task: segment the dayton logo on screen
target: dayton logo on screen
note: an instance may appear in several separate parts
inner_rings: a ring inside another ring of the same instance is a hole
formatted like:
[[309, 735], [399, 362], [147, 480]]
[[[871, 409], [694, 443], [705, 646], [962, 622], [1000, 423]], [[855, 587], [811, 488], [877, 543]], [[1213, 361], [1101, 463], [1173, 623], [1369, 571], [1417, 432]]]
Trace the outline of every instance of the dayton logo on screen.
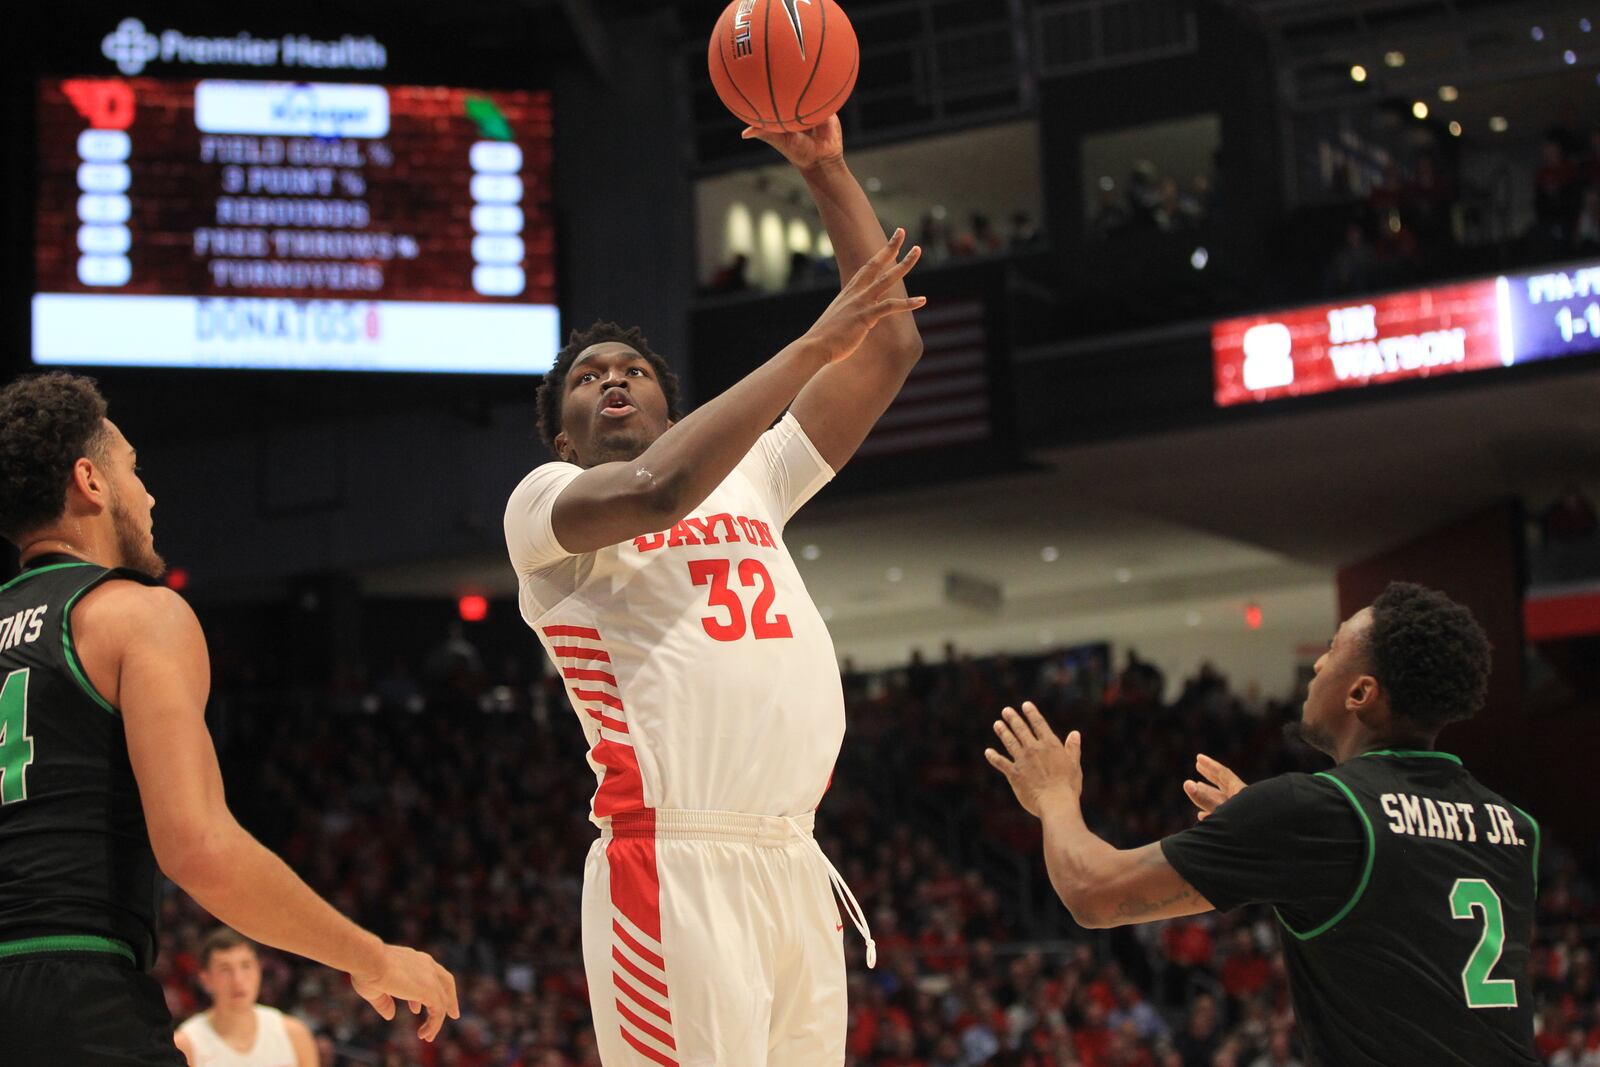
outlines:
[[317, 40], [302, 34], [287, 34], [279, 38], [262, 38], [245, 31], [226, 37], [193, 36], [169, 27], [158, 34], [150, 32], [139, 18], [131, 17], [121, 20], [114, 31], [102, 39], [102, 54], [127, 76], [139, 75], [151, 63], [178, 63], [206, 66], [294, 67], [335, 70], [381, 70], [387, 68], [387, 49], [373, 37], [345, 35], [335, 41]]

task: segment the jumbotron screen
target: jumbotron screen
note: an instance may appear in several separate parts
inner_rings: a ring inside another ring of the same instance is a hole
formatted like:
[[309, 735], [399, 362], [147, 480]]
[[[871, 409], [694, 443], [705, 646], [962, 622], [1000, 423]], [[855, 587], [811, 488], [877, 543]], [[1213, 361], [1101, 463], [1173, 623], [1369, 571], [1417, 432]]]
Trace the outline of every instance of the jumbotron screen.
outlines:
[[1319, 306], [1248, 316], [1215, 323], [1212, 333], [1216, 405], [1227, 406], [1371, 386], [1396, 381], [1479, 371], [1600, 351], [1600, 264], [1582, 264]]
[[271, 81], [134, 78], [50, 79], [39, 84], [37, 205], [32, 357], [39, 364], [530, 374], [546, 372], [559, 349], [551, 201], [552, 107], [548, 92]]

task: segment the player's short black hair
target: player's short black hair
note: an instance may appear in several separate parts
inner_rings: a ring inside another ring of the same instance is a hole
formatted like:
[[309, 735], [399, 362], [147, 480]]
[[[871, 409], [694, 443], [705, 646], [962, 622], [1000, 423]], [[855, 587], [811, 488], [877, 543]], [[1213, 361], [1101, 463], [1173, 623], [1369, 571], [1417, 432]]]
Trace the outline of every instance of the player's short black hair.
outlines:
[[652, 350], [641, 329], [637, 326], [625, 328], [611, 321], [597, 321], [586, 330], [570, 332], [568, 343], [560, 351], [553, 367], [545, 375], [536, 396], [539, 431], [547, 446], [555, 451], [555, 437], [562, 431], [562, 405], [566, 375], [580, 354], [593, 345], [611, 341], [620, 342], [631, 347], [647, 360], [654, 370], [667, 402], [669, 417], [675, 420], [681, 418], [678, 406], [678, 379], [663, 357]]
[[1473, 717], [1485, 703], [1492, 653], [1486, 633], [1468, 609], [1440, 592], [1412, 583], [1394, 582], [1374, 601], [1366, 643], [1372, 673], [1387, 694], [1392, 715], [1432, 735], [1450, 723]]
[[16, 543], [21, 536], [49, 525], [62, 515], [73, 467], [81, 457], [102, 461], [107, 437], [104, 423], [107, 405], [92, 379], [60, 372], [26, 376], [0, 388], [0, 535]]
[[208, 969], [211, 958], [216, 952], [228, 950], [239, 947], [248, 947], [255, 951], [256, 947], [254, 943], [233, 929], [223, 926], [212, 930], [202, 941], [198, 951], [198, 961], [201, 969]]

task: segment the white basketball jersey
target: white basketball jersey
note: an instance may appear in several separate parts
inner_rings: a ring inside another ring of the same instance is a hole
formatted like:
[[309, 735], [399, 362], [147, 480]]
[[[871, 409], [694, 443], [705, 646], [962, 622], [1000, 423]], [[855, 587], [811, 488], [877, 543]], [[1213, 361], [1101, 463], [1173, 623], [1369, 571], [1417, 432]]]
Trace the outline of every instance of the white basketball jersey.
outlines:
[[521, 611], [561, 673], [588, 740], [588, 759], [599, 780], [591, 815], [598, 824], [621, 812], [666, 808], [792, 816], [814, 809], [827, 788], [844, 732], [844, 705], [838, 668], [830, 636], [782, 539], [785, 522], [834, 475], [791, 414], [766, 434], [721, 485], [675, 527], [578, 556], [561, 549], [550, 524], [554, 501], [582, 469], [569, 463], [547, 463], [526, 477], [508, 503], [505, 524], [508, 547], [519, 578]]
[[193, 1049], [192, 1067], [297, 1067], [297, 1059], [288, 1035], [283, 1014], [274, 1008], [258, 1005], [254, 1009], [257, 1020], [257, 1031], [254, 1045], [250, 1051], [241, 1053], [226, 1043], [213, 1027], [208, 1012], [194, 1016], [180, 1026], [178, 1031], [188, 1038]]

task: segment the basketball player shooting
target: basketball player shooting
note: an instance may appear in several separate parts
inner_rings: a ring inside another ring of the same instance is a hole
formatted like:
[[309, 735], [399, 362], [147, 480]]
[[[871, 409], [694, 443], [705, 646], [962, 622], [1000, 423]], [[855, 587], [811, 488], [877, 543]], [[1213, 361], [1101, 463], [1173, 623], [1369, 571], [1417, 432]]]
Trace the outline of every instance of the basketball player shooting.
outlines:
[[602, 831], [586, 862], [583, 904], [584, 957], [600, 1055], [607, 1067], [827, 1067], [844, 1061], [847, 1003], [841, 915], [829, 884], [838, 885], [874, 959], [865, 919], [812, 837], [812, 817], [829, 781], [845, 726], [835, 649], [784, 542], [784, 524], [847, 462], [898, 391], [922, 350], [903, 280], [920, 256], [916, 247], [902, 258], [903, 230], [886, 242], [872, 206], [846, 166], [838, 121], [808, 132], [759, 135], [799, 168], [816, 202], [847, 282], [810, 330], [720, 396], [678, 420], [675, 378], [639, 332], [604, 323], [573, 336], [539, 390], [540, 429], [559, 460], [534, 469], [511, 495], [504, 522], [508, 548], [519, 579], [521, 611], [560, 672], [586, 734], [589, 761], [599, 779], [591, 816]]

